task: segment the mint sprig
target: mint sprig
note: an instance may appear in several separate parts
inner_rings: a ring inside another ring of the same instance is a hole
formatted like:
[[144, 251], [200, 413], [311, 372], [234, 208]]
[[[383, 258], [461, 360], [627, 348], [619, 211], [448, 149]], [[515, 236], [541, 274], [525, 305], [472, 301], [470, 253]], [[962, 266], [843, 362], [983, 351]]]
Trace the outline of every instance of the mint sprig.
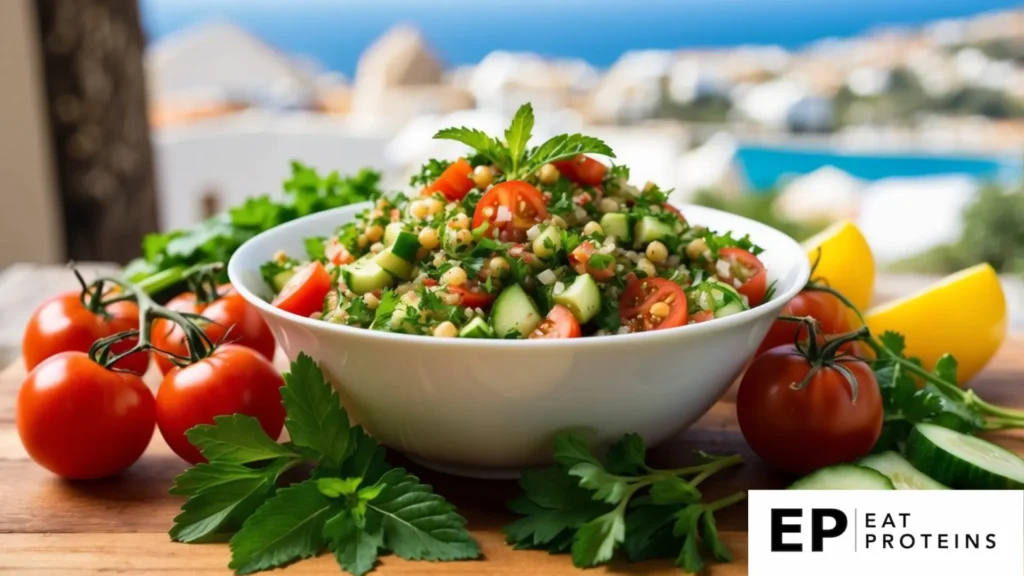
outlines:
[[[255, 418], [238, 414], [216, 418], [214, 424], [195, 427], [186, 434], [207, 460], [176, 477], [171, 493], [188, 497], [170, 532], [172, 539], [183, 542], [203, 542], [230, 538], [231, 568], [241, 575], [278, 567], [331, 550], [343, 570], [359, 576], [373, 570], [379, 555], [392, 552], [405, 559], [441, 561], [477, 558], [480, 550], [452, 505], [409, 472], [386, 464], [384, 449], [359, 426], [351, 426], [335, 392], [311, 358], [301, 353], [286, 376], [282, 394], [287, 413], [286, 422], [292, 441], [282, 446], [266, 435]], [[277, 487], [283, 473], [306, 462], [315, 464], [309, 479], [283, 488]]]
[[611, 446], [604, 460], [596, 458], [582, 439], [571, 434], [561, 434], [555, 441], [555, 467], [524, 471], [519, 483], [524, 493], [509, 503], [509, 509], [523, 516], [505, 528], [507, 542], [516, 548], [545, 549], [552, 553], [571, 552], [574, 565], [583, 568], [608, 562], [621, 547], [632, 561], [656, 558], [673, 558], [684, 571], [694, 573], [704, 568], [704, 551], [717, 561], [731, 561], [731, 555], [718, 536], [714, 513], [745, 498], [744, 491], [711, 503], [704, 503], [698, 486], [712, 474], [742, 462], [738, 456], [721, 457], [698, 454], [703, 463], [672, 470], [653, 469], [646, 464], [644, 442], [639, 435], [628, 434]]
[[532, 150], [527, 147], [531, 138], [535, 119], [531, 104], [527, 103], [520, 107], [514, 116], [509, 128], [505, 130], [505, 144], [480, 130], [463, 127], [442, 129], [433, 138], [458, 141], [470, 147], [499, 167], [507, 180], [517, 180], [525, 178], [547, 163], [574, 158], [580, 154], [598, 154], [612, 158], [616, 156], [609, 146], [600, 139], [580, 134], [564, 134], [553, 137]]

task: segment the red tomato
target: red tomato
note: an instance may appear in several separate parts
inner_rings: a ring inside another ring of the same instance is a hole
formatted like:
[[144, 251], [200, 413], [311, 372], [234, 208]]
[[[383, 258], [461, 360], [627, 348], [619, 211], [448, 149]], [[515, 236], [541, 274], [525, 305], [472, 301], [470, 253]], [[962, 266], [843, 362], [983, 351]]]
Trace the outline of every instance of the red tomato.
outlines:
[[[523, 181], [507, 181], [494, 186], [481, 198], [476, 207], [473, 220], [474, 230], [486, 222], [491, 223], [484, 235], [494, 238], [496, 229], [500, 240], [508, 242], [523, 242], [526, 237], [526, 231], [547, 218], [548, 214], [543, 197], [535, 187]], [[509, 213], [503, 217], [502, 208]]]
[[475, 184], [471, 177], [474, 168], [464, 159], [459, 159], [444, 170], [440, 177], [422, 191], [422, 195], [428, 196], [440, 191], [449, 201], [460, 201], [474, 188]]
[[355, 261], [355, 257], [351, 254], [345, 246], [341, 244], [337, 237], [332, 237], [325, 248], [325, 255], [328, 260], [337, 266], [347, 264]]
[[574, 183], [592, 186], [596, 186], [602, 184], [608, 168], [602, 163], [592, 158], [581, 154], [570, 160], [558, 161], [551, 163], [557, 168], [561, 174]]
[[[209, 319], [211, 323], [201, 324], [205, 333], [216, 343], [227, 336], [227, 341], [251, 348], [261, 354], [269, 360], [273, 359], [276, 343], [272, 333], [255, 308], [248, 304], [241, 295], [236, 292], [230, 284], [218, 287], [219, 298], [210, 304], [197, 303], [195, 294], [190, 292], [183, 293], [167, 303], [166, 307], [174, 311], [200, 314]], [[153, 326], [152, 339], [155, 348], [181, 356], [188, 357], [189, 350], [183, 331], [179, 325], [166, 319], [157, 319]], [[165, 375], [175, 366], [165, 355], [155, 354], [156, 362]]]
[[194, 364], [169, 372], [162, 381], [156, 397], [156, 421], [163, 437], [171, 448], [182, 458], [193, 464], [204, 460], [197, 449], [186, 439], [185, 432], [198, 424], [212, 424], [215, 416], [238, 413], [256, 417], [265, 432], [274, 440], [280, 435], [285, 417], [280, 392], [284, 382], [280, 374], [268, 360], [249, 348], [231, 344], [218, 347], [210, 356]]
[[555, 305], [548, 314], [546, 318], [529, 337], [529, 339], [551, 339], [574, 338], [581, 337], [582, 334], [580, 325], [574, 316], [568, 309], [561, 305]]
[[[847, 308], [840, 300], [830, 293], [812, 290], [803, 290], [783, 307], [780, 315], [796, 317], [812, 317], [818, 321], [825, 336], [845, 333], [853, 329], [850, 323]], [[800, 340], [806, 339], [808, 335], [806, 327], [799, 323], [777, 319], [771, 326], [768, 333], [758, 349], [758, 354], [778, 346], [796, 343], [798, 331]]]
[[[110, 317], [106, 318], [91, 311], [80, 302], [80, 291], [71, 291], [51, 298], [38, 307], [31, 316], [23, 336], [22, 352], [26, 368], [30, 371], [44, 360], [60, 352], [71, 351], [88, 352], [96, 340], [115, 334], [139, 328], [139, 308], [134, 302], [124, 301], [108, 305], [106, 310]], [[149, 354], [145, 352], [136, 352], [122, 359], [114, 366], [118, 369], [125, 370], [141, 375], [145, 373], [149, 364]], [[112, 355], [126, 351], [137, 344], [137, 338], [119, 342], [111, 348]]]
[[570, 265], [580, 274], [589, 273], [595, 280], [602, 281], [606, 281], [615, 276], [615, 263], [614, 261], [604, 268], [598, 268], [590, 265], [589, 262], [592, 256], [597, 249], [592, 241], [587, 240], [582, 242], [569, 254], [568, 259]]
[[445, 289], [452, 293], [459, 294], [461, 298], [459, 305], [474, 308], [483, 308], [488, 306], [495, 300], [496, 295], [484, 291], [477, 286], [467, 288], [459, 286], [449, 286]]
[[[685, 293], [679, 285], [667, 279], [654, 277], [641, 280], [634, 276], [631, 276], [619, 301], [620, 315], [624, 325], [629, 326], [632, 332], [640, 332], [670, 328], [685, 325], [687, 321], [687, 302]], [[665, 303], [669, 312], [664, 316], [652, 314], [651, 309], [657, 303]]]
[[748, 251], [740, 248], [731, 247], [719, 250], [719, 259], [729, 263], [729, 273], [724, 275], [715, 270], [722, 281], [735, 286], [734, 279], [738, 279], [742, 284], [736, 288], [740, 294], [746, 296], [751, 307], [758, 306], [763, 302], [767, 288], [767, 272], [759, 259]]
[[672, 213], [678, 217], [681, 221], [686, 222], [685, 218], [680, 211], [669, 203], [665, 203], [661, 206], [668, 212]]
[[272, 302], [274, 306], [297, 315], [309, 317], [314, 312], [322, 311], [323, 306], [323, 300], [331, 288], [332, 282], [331, 277], [320, 262], [315, 261], [306, 264], [296, 269], [295, 273]]
[[715, 319], [714, 318], [714, 313], [709, 310], [703, 310], [693, 315], [690, 319], [691, 323], [701, 323]]
[[830, 465], [853, 461], [869, 453], [880, 435], [883, 421], [883, 406], [877, 382], [867, 363], [849, 356], [839, 356], [833, 361], [849, 370], [857, 381], [857, 396], [855, 402], [850, 384], [838, 369], [827, 364], [820, 368], [803, 388], [794, 389], [793, 383], [801, 383], [812, 369], [811, 362], [792, 345], [775, 347], [753, 361], [742, 379], [737, 397], [737, 416], [742, 433], [753, 450], [769, 465], [794, 474], [803, 474]]
[[141, 456], [149, 443], [154, 431], [155, 407], [153, 395], [138, 375], [105, 369], [83, 352], [71, 351], [52, 356], [32, 370], [19, 391], [15, 417], [20, 438], [31, 458], [45, 468], [62, 477], [72, 479], [95, 479], [117, 474], [131, 465]]

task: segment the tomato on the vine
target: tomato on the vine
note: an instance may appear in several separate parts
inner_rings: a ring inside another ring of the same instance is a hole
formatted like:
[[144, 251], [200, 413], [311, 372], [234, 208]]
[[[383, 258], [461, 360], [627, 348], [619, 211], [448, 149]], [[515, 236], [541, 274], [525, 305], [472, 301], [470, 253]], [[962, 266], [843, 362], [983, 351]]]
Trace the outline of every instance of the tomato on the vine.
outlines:
[[728, 271], [715, 270], [720, 280], [734, 286], [736, 281], [741, 282], [736, 288], [741, 295], [746, 296], [750, 307], [758, 306], [763, 302], [767, 289], [767, 272], [762, 262], [752, 253], [739, 247], [722, 248], [718, 252], [720, 261], [725, 261], [728, 265]]
[[294, 314], [307, 317], [323, 309], [323, 302], [332, 285], [332, 280], [330, 275], [319, 261], [313, 261], [297, 268], [294, 274], [285, 285], [272, 302], [272, 305]]
[[742, 433], [755, 453], [771, 466], [795, 474], [802, 474], [830, 465], [853, 461], [869, 453], [880, 435], [883, 421], [883, 405], [877, 381], [869, 365], [860, 359], [842, 353], [816, 367], [805, 351], [793, 345], [784, 345], [770, 350], [755, 359], [742, 379], [737, 396], [737, 416]]
[[[57, 295], [44, 302], [33, 312], [23, 335], [22, 354], [27, 369], [31, 370], [46, 359], [61, 352], [71, 351], [88, 352], [97, 340], [119, 333], [139, 329], [139, 310], [136, 302], [126, 301], [114, 302], [94, 311], [82, 304], [81, 291], [76, 290]], [[149, 352], [141, 351], [133, 353], [118, 361], [114, 367], [141, 375], [145, 373], [149, 364]], [[138, 343], [135, 337], [118, 342], [112, 349], [112, 354], [128, 351]]]
[[31, 371], [19, 390], [15, 418], [20, 438], [31, 458], [45, 468], [62, 477], [72, 479], [96, 479], [116, 474], [133, 464], [148, 446], [154, 430], [155, 404], [153, 396], [140, 377], [132, 373], [109, 370], [100, 365], [83, 352], [73, 351], [57, 354], [42, 362]]
[[575, 338], [581, 337], [582, 331], [579, 323], [571, 311], [561, 305], [555, 305], [548, 314], [543, 322], [529, 336], [530, 339], [552, 339]]
[[212, 424], [215, 416], [239, 413], [257, 418], [264, 431], [274, 440], [280, 435], [285, 417], [285, 411], [281, 402], [280, 388], [285, 384], [281, 375], [267, 359], [250, 348], [230, 344], [217, 347], [208, 357], [185, 367], [172, 370], [164, 377], [156, 396], [156, 420], [162, 436], [175, 453], [193, 464], [204, 460], [201, 455], [185, 436], [187, 430], [199, 424]]
[[481, 198], [476, 206], [473, 218], [473, 229], [480, 228], [485, 222], [489, 224], [483, 235], [492, 238], [497, 238], [505, 242], [524, 242], [527, 230], [549, 217], [543, 196], [535, 187], [524, 181], [514, 180], [500, 183], [489, 189]]
[[[834, 335], [846, 333], [853, 329], [849, 320], [848, 309], [836, 296], [828, 292], [819, 290], [804, 290], [799, 293], [782, 308], [780, 315], [792, 317], [811, 317], [818, 321], [822, 333], [826, 335]], [[806, 326], [800, 323], [784, 320], [775, 320], [758, 349], [758, 354], [781, 345], [796, 343], [798, 339], [805, 340], [808, 335]]]
[[687, 302], [684, 290], [676, 283], [663, 278], [655, 277], [639, 279], [635, 276], [631, 276], [619, 301], [619, 312], [622, 323], [630, 328], [631, 332], [640, 332], [670, 328], [685, 325], [688, 319]]
[[[268, 326], [255, 309], [229, 284], [217, 287], [217, 299], [208, 303], [199, 301], [195, 292], [182, 293], [167, 303], [166, 307], [171, 310], [202, 315], [211, 321], [203, 325], [204, 331], [214, 343], [226, 337], [230, 342], [251, 348], [269, 360], [273, 358], [276, 346], [275, 339]], [[184, 331], [179, 325], [162, 317], [153, 324], [152, 337], [154, 348], [183, 357], [189, 357], [189, 350]], [[165, 355], [155, 354], [156, 362], [165, 375], [175, 366]]]

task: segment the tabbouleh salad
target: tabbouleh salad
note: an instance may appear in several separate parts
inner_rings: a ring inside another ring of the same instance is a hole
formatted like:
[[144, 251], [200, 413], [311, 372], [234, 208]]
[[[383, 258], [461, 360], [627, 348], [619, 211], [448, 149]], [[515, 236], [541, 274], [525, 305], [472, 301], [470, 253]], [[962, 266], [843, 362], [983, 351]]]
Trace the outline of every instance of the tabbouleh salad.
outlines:
[[607, 166], [589, 155], [615, 156], [602, 140], [577, 134], [557, 136], [532, 149], [527, 146], [533, 124], [533, 112], [528, 104], [518, 111], [503, 141], [464, 127], [442, 130], [434, 138], [457, 140], [470, 146], [474, 153], [454, 161], [430, 160], [410, 182], [418, 193], [374, 198], [374, 204], [329, 237], [306, 238], [309, 261], [299, 262], [280, 252], [261, 271], [277, 294], [272, 304], [296, 314], [359, 328], [440, 337], [483, 338], [567, 338], [621, 334], [671, 328], [736, 314], [770, 298], [771, 288], [757, 248], [747, 237], [737, 238], [691, 223], [667, 202], [667, 193], [651, 182], [640, 188], [630, 185], [627, 166]]

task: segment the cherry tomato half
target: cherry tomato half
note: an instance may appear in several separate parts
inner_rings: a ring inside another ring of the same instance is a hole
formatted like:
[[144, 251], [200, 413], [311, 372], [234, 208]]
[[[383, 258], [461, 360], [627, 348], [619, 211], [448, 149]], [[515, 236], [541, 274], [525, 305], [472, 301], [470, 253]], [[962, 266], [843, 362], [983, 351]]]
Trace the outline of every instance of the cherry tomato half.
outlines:
[[681, 221], [686, 222], [686, 219], [678, 209], [669, 203], [665, 203], [661, 205], [666, 211], [671, 213], [677, 216]]
[[422, 191], [422, 195], [428, 196], [440, 191], [449, 201], [460, 201], [474, 188], [475, 184], [471, 177], [473, 169], [469, 162], [461, 158], [444, 169], [440, 177]]
[[534, 332], [530, 334], [529, 339], [551, 339], [574, 338], [581, 337], [582, 333], [580, 325], [572, 313], [565, 307], [561, 305], [555, 305], [548, 314], [545, 319]]
[[330, 290], [332, 282], [329, 274], [320, 262], [314, 261], [299, 267], [271, 304], [281, 309], [305, 317], [322, 310], [324, 298]]
[[[220, 342], [226, 335], [229, 342], [252, 348], [269, 360], [273, 359], [276, 344], [274, 336], [255, 308], [248, 304], [229, 283], [218, 287], [218, 297], [212, 304], [197, 303], [195, 294], [190, 292], [183, 293], [169, 301], [165, 307], [175, 311], [200, 314], [212, 321], [203, 325], [204, 332], [215, 342]], [[153, 345], [158, 349], [185, 357], [189, 356], [189, 349], [183, 331], [179, 325], [169, 320], [159, 319], [154, 323], [152, 333]], [[156, 362], [165, 375], [175, 366], [165, 355], [155, 354]]]
[[[53, 297], [41, 304], [33, 313], [24, 332], [22, 349], [23, 357], [27, 369], [31, 370], [44, 360], [61, 352], [70, 351], [88, 352], [97, 340], [122, 332], [139, 328], [139, 308], [134, 302], [124, 301], [113, 303], [105, 308], [109, 318], [94, 313], [81, 303], [80, 291], [71, 291]], [[141, 375], [145, 373], [149, 364], [149, 353], [138, 352], [121, 359], [114, 367]], [[136, 345], [137, 339], [132, 338], [119, 342], [111, 348], [112, 355], [124, 352]]]
[[716, 270], [721, 281], [735, 286], [734, 279], [738, 279], [741, 283], [736, 290], [742, 295], [746, 296], [751, 307], [758, 306], [763, 302], [767, 288], [767, 273], [763, 264], [757, 257], [746, 250], [734, 247], [719, 249], [719, 259], [729, 263], [729, 273], [723, 275]]
[[714, 313], [709, 310], [702, 310], [690, 317], [690, 322], [695, 324], [700, 323], [706, 322], [714, 319]]
[[71, 351], [52, 356], [32, 370], [19, 391], [16, 409], [16, 421], [19, 435], [31, 459], [58, 476], [71, 479], [94, 479], [113, 475], [132, 465], [144, 452], [153, 434], [155, 418], [155, 405], [153, 395], [138, 375], [105, 369], [83, 352]]
[[[782, 308], [780, 315], [795, 317], [811, 317], [818, 320], [823, 335], [834, 335], [849, 332], [852, 328], [846, 306], [832, 294], [823, 291], [805, 290], [799, 293]], [[765, 338], [758, 349], [758, 354], [778, 346], [796, 343], [797, 339], [806, 339], [808, 335], [806, 327], [798, 323], [784, 320], [776, 320], [771, 326]]]
[[230, 344], [218, 347], [209, 357], [183, 368], [174, 369], [164, 377], [156, 396], [156, 421], [162, 435], [168, 444], [179, 456], [193, 464], [204, 460], [201, 455], [185, 436], [187, 430], [199, 424], [212, 424], [215, 416], [238, 413], [256, 417], [264, 431], [274, 440], [280, 435], [285, 417], [280, 391], [284, 383], [280, 374], [266, 358], [249, 348]]
[[561, 174], [574, 183], [593, 186], [601, 185], [607, 172], [607, 168], [603, 163], [581, 154], [572, 159], [551, 163], [558, 169]]
[[[687, 324], [687, 302], [684, 290], [676, 283], [666, 279], [656, 277], [641, 279], [631, 276], [619, 301], [620, 314], [623, 324], [629, 327], [632, 332], [640, 332], [663, 329], [681, 326]], [[666, 315], [655, 314], [651, 311], [659, 312], [667, 307]]]
[[526, 238], [526, 231], [547, 218], [548, 214], [542, 194], [533, 186], [523, 181], [507, 181], [494, 186], [481, 198], [476, 207], [473, 220], [473, 228], [477, 228], [486, 222], [490, 224], [484, 235], [494, 238], [496, 230], [499, 240], [509, 242], [523, 242]]
[[737, 416], [742, 433], [753, 450], [770, 466], [795, 474], [802, 474], [830, 465], [853, 461], [869, 453], [880, 435], [883, 421], [883, 408], [879, 388], [874, 375], [867, 363], [849, 356], [839, 356], [833, 361], [849, 371], [857, 382], [857, 399], [853, 399], [851, 385], [839, 369], [826, 365], [820, 368], [803, 388], [795, 388], [792, 384], [802, 382], [813, 368], [807, 358], [791, 344], [772, 349], [755, 359], [744, 375], [737, 394]]
[[595, 280], [602, 281], [607, 281], [615, 275], [615, 262], [613, 261], [603, 268], [599, 268], [590, 264], [590, 259], [597, 249], [592, 241], [588, 240], [582, 242], [569, 254], [568, 259], [570, 265], [580, 274], [590, 274]]
[[460, 305], [472, 308], [483, 308], [489, 306], [496, 299], [496, 294], [488, 293], [478, 286], [465, 287], [461, 286], [449, 286], [445, 289], [452, 293], [460, 295]]

